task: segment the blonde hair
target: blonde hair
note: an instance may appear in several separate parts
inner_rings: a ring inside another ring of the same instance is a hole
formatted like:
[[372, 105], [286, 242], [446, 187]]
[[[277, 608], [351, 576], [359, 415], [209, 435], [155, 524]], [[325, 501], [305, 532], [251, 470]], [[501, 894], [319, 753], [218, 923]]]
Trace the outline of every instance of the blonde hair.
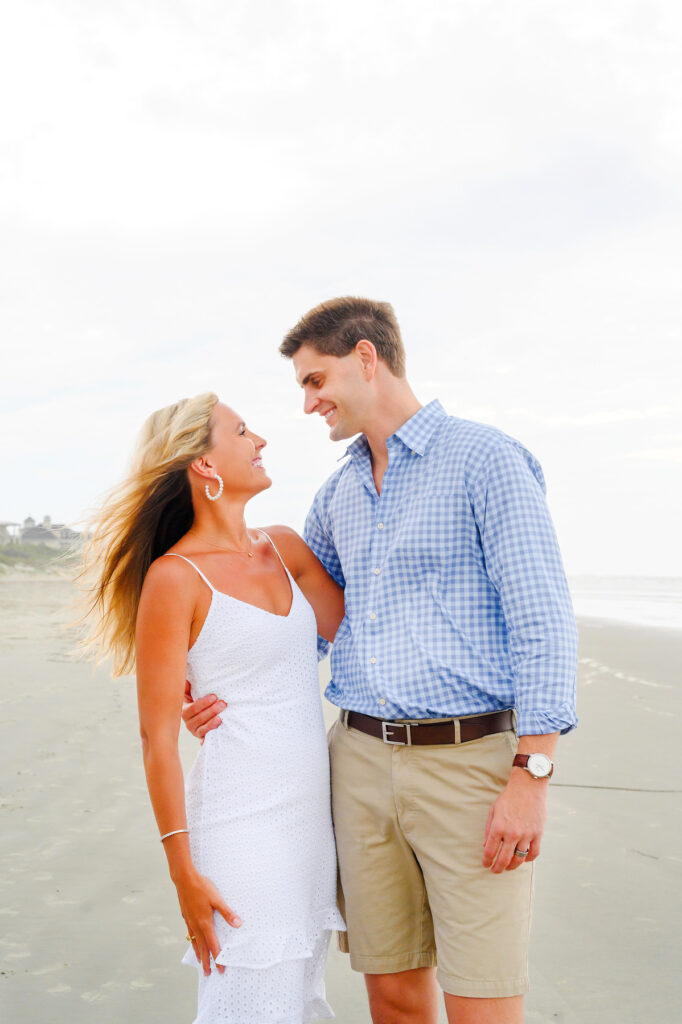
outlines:
[[135, 632], [138, 607], [143, 583], [150, 564], [180, 539], [192, 525], [194, 516], [187, 468], [211, 448], [211, 416], [218, 399], [212, 392], [185, 399], [153, 413], [143, 425], [128, 477], [111, 492], [90, 523], [90, 538], [85, 549], [82, 577], [88, 581], [85, 649], [104, 657], [112, 656], [114, 677], [132, 672], [135, 663]]

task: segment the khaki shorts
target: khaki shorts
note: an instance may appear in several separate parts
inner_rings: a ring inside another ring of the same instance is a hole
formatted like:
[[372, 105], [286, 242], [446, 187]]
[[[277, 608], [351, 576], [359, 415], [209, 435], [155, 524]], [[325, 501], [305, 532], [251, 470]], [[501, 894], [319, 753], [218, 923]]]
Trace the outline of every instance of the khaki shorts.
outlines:
[[532, 895], [533, 863], [497, 875], [482, 867], [484, 833], [489, 807], [507, 782], [518, 741], [511, 731], [460, 744], [409, 747], [392, 745], [336, 722], [329, 733], [332, 774], [332, 802], [341, 884], [340, 905], [349, 930], [339, 938], [342, 951], [350, 952], [352, 969], [370, 974], [384, 974], [438, 964], [438, 981], [446, 993], [470, 997], [504, 997], [528, 991], [527, 960]]

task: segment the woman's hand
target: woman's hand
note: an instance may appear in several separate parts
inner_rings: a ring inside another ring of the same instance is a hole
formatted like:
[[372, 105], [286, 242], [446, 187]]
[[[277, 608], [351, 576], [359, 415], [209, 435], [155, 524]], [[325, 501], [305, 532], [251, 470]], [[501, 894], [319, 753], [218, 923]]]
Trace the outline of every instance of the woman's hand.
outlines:
[[209, 731], [219, 727], [222, 721], [219, 713], [227, 708], [226, 702], [218, 699], [214, 693], [195, 700], [191, 697], [191, 686], [187, 681], [184, 696], [185, 704], [182, 711], [182, 718], [186, 727], [192, 735], [203, 743], [204, 738]]
[[[214, 884], [207, 878], [193, 871], [192, 873], [175, 882], [181, 910], [197, 959], [201, 962], [205, 976], [211, 975], [210, 957], [216, 960], [220, 952], [220, 948], [214, 926], [214, 911], [220, 913], [229, 925], [236, 928], [242, 924], [241, 920], [224, 901]], [[224, 973], [224, 966], [216, 965], [219, 973]]]

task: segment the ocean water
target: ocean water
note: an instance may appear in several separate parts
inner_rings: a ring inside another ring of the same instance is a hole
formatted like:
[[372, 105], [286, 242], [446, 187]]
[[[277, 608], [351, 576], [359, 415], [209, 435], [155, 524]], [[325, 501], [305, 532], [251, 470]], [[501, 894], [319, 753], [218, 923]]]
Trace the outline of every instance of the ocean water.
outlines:
[[670, 628], [682, 630], [682, 577], [620, 577], [577, 576], [568, 578], [577, 618], [602, 619], [641, 625]]

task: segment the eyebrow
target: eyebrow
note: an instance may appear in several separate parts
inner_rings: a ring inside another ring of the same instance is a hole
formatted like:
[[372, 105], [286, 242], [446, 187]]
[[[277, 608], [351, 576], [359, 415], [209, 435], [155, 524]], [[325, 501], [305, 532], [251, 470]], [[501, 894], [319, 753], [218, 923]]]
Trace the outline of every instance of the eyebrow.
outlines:
[[300, 383], [300, 387], [305, 387], [310, 381], [312, 377], [317, 376], [323, 372], [320, 370], [313, 370], [306, 375]]

